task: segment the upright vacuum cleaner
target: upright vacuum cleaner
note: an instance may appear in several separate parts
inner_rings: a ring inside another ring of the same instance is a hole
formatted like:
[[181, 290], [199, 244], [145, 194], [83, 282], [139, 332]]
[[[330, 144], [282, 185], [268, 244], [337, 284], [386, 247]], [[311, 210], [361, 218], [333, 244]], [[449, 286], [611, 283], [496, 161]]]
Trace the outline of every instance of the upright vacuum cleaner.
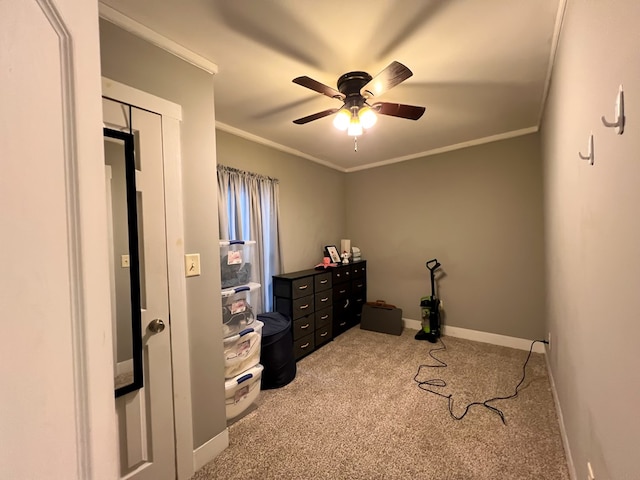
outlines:
[[440, 300], [437, 298], [435, 290], [435, 272], [441, 265], [435, 258], [426, 262], [426, 267], [430, 270], [431, 286], [431, 296], [422, 297], [420, 302], [422, 318], [422, 328], [415, 334], [415, 339], [420, 340], [427, 340], [432, 343], [436, 343], [440, 335]]

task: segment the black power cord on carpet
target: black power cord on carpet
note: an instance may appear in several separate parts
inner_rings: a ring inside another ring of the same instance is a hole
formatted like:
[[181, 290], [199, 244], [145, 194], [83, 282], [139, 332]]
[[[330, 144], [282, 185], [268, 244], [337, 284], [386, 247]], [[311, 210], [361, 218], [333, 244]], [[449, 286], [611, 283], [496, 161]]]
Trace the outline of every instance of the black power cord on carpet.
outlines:
[[428, 387], [444, 387], [448, 384], [442, 379], [431, 379], [422, 381], [418, 380], [421, 372], [422, 368], [442, 368], [447, 366], [447, 364], [433, 355], [434, 352], [441, 351], [446, 351], [446, 346], [441, 338], [438, 338], [443, 347], [431, 349], [428, 353], [431, 358], [439, 363], [435, 365], [420, 365], [414, 379], [420, 389], [448, 399], [448, 405], [450, 416], [456, 420], [462, 420], [472, 406], [483, 406], [493, 412], [500, 416], [502, 423], [506, 425], [505, 417], [503, 412], [495, 406], [489, 405], [490, 402], [515, 398], [518, 394], [520, 386], [523, 384], [526, 376], [526, 367], [531, 356], [533, 347], [535, 343], [549, 344], [547, 340], [536, 340], [532, 341], [528, 354], [523, 366], [523, 374], [521, 379], [515, 388], [514, 393], [508, 396], [500, 397], [495, 397], [479, 402], [473, 402], [468, 404], [460, 417], [456, 416], [453, 412], [453, 396], [450, 394], [446, 395], [433, 390]]

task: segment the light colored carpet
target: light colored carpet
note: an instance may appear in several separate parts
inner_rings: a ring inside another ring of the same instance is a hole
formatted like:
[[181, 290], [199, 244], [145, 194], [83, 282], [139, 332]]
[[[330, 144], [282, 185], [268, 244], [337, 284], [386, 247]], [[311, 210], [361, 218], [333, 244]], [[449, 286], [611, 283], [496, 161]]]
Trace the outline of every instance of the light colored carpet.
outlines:
[[[421, 390], [413, 378], [421, 364], [436, 365], [427, 353], [440, 345], [414, 339], [415, 330], [405, 330], [401, 337], [368, 331], [355, 327], [299, 362], [296, 380], [279, 389], [262, 391], [256, 403], [258, 408], [229, 426], [230, 447], [192, 476], [193, 480], [340, 479], [475, 479], [536, 479], [563, 480], [569, 477], [543, 354], [532, 354], [526, 370], [526, 378], [516, 398], [491, 403], [504, 412], [506, 426], [497, 414], [483, 407], [472, 407], [464, 418], [458, 422], [449, 415], [447, 399]], [[436, 390], [453, 396], [453, 411], [459, 417], [468, 403], [511, 394], [522, 377], [522, 368], [528, 352], [444, 336], [447, 351], [433, 354], [448, 364], [447, 368], [423, 368], [419, 380], [438, 378], [445, 380], [448, 386]]]

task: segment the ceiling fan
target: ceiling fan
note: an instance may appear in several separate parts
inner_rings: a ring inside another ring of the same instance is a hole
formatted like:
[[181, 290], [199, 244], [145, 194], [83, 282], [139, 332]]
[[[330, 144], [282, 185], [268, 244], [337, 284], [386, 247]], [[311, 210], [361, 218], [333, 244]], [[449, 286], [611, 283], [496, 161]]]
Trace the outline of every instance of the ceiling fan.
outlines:
[[411, 70], [399, 62], [394, 61], [374, 77], [366, 72], [356, 71], [346, 73], [340, 77], [337, 82], [338, 91], [307, 76], [296, 77], [293, 82], [327, 96], [342, 101], [344, 105], [340, 108], [333, 108], [294, 120], [294, 124], [304, 124], [337, 113], [334, 119], [334, 126], [340, 130], [346, 130], [348, 135], [356, 137], [363, 133], [363, 128], [369, 128], [375, 124], [377, 119], [376, 114], [386, 115], [413, 120], [418, 120], [425, 111], [425, 107], [385, 102], [368, 103], [370, 99], [384, 93], [413, 75]]

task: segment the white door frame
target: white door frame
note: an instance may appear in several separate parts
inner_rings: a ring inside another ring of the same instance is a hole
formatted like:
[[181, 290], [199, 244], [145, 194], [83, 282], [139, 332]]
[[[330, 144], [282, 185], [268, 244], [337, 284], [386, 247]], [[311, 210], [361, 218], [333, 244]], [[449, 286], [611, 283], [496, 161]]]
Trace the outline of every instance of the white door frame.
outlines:
[[180, 123], [182, 119], [182, 107], [179, 105], [102, 76], [102, 96], [151, 111], [162, 116], [162, 138], [164, 158], [164, 176], [168, 275], [168, 286], [170, 311], [172, 366], [176, 456], [176, 473], [178, 479], [188, 479], [194, 474], [191, 392], [186, 284], [184, 273], [184, 245], [180, 132]]

